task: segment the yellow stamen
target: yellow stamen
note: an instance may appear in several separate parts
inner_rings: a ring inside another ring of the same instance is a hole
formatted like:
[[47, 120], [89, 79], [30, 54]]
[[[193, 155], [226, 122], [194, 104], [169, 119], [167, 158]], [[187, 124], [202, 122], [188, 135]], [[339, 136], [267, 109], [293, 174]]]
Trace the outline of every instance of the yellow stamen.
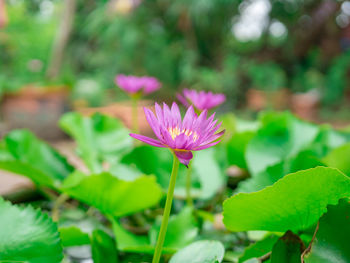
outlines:
[[199, 138], [198, 134], [189, 129], [184, 129], [180, 130], [179, 127], [169, 127], [168, 130], [173, 140], [175, 140], [175, 138], [181, 134], [185, 134], [188, 138], [189, 137], [193, 134], [193, 136], [192, 138], [194, 142]]

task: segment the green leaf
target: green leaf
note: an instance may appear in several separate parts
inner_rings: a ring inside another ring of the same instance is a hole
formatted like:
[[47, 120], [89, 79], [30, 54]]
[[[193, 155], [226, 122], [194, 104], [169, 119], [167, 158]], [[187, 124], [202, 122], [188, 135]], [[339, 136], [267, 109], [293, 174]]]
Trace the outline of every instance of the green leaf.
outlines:
[[[192, 186], [191, 193], [194, 198], [208, 199], [213, 197], [225, 184], [225, 179], [217, 161], [215, 161], [215, 149], [207, 149], [207, 150], [196, 152], [193, 160], [192, 169]], [[124, 164], [135, 167], [145, 174], [153, 174], [157, 177], [157, 181], [164, 189], [168, 188], [172, 165], [172, 156], [170, 152], [165, 149], [157, 148], [152, 146], [145, 145], [134, 148], [134, 150], [123, 158], [121, 162]], [[185, 166], [181, 165], [179, 169], [179, 174], [176, 185], [175, 192], [176, 197], [185, 198], [186, 170]]]
[[239, 133], [235, 133], [228, 143], [227, 144], [227, 148], [228, 160], [230, 165], [236, 165], [241, 168], [247, 169], [247, 166], [245, 158], [245, 154], [247, 146], [249, 142], [253, 137], [256, 133], [252, 131], [247, 131], [245, 132]]
[[143, 176], [139, 177], [133, 181], [125, 181], [113, 176], [108, 173], [94, 174], [89, 176], [77, 171], [67, 178], [62, 185], [62, 191], [79, 200], [97, 208], [103, 213], [119, 217], [134, 213], [151, 207], [157, 204], [160, 200], [162, 196], [162, 190], [155, 181], [155, 176]]
[[[179, 214], [170, 217], [168, 227], [164, 244], [163, 253], [167, 254], [171, 254], [193, 241], [198, 233], [198, 228], [193, 215], [193, 210], [188, 207], [182, 210]], [[116, 237], [117, 248], [122, 251], [133, 252], [146, 253], [153, 254], [160, 226], [160, 222], [154, 225], [149, 232], [149, 236], [136, 235], [124, 229], [116, 219], [112, 219], [113, 225], [113, 230]]]
[[239, 263], [245, 262], [247, 260], [253, 258], [258, 258], [262, 256], [271, 251], [274, 245], [277, 241], [279, 237], [275, 235], [270, 235], [265, 238], [251, 245], [245, 249], [244, 253], [239, 259]]
[[247, 179], [239, 183], [238, 187], [235, 192], [252, 192], [260, 190], [266, 187], [271, 185], [280, 179], [286, 174], [293, 173], [298, 171], [316, 167], [325, 165], [318, 158], [314, 156], [313, 152], [308, 151], [304, 151], [299, 153], [296, 157], [293, 157], [277, 164], [269, 167], [264, 171], [260, 172], [253, 177]]
[[[135, 167], [145, 174], [153, 174], [157, 177], [157, 181], [165, 190], [169, 184], [169, 180], [172, 167], [172, 154], [168, 150], [155, 147], [147, 145], [142, 145], [133, 149], [133, 151], [126, 155], [122, 158], [121, 162], [127, 165]], [[179, 171], [179, 176], [184, 171], [184, 167]]]
[[282, 160], [295, 155], [310, 143], [316, 136], [318, 131], [317, 127], [308, 123], [299, 120], [289, 113], [288, 112], [282, 113], [274, 113], [265, 113], [261, 118], [262, 126], [254, 137], [249, 142], [247, 147], [246, 158], [249, 170], [254, 175], [265, 170], [268, 167], [280, 163]]
[[79, 228], [75, 226], [68, 226], [66, 227], [60, 227], [59, 229], [60, 235], [62, 242], [63, 247], [76, 246], [84, 245], [86, 244], [90, 244], [90, 239], [89, 234], [84, 232]]
[[[293, 173], [302, 170], [312, 168], [319, 166], [326, 166], [322, 159], [331, 150], [349, 141], [349, 134], [342, 132], [332, 130], [330, 126], [319, 126], [317, 136], [302, 147], [294, 154], [282, 154], [290, 149], [285, 149], [281, 151], [281, 158], [279, 162], [268, 166], [263, 170], [252, 174], [252, 177], [239, 183], [238, 187], [235, 192], [252, 192], [260, 190], [267, 186], [271, 185], [286, 174]], [[291, 136], [292, 132], [287, 132], [286, 138]], [[271, 146], [266, 144], [267, 149]], [[281, 135], [277, 132], [274, 132], [279, 136]], [[276, 145], [274, 146], [278, 147], [280, 146]]]
[[271, 263], [282, 263], [280, 262], [289, 263], [300, 263], [301, 259], [301, 254], [302, 252], [305, 248], [303, 243], [301, 239], [291, 231], [287, 231], [281, 238], [279, 238], [275, 245], [273, 247], [270, 259], [271, 259]]
[[349, 161], [350, 151], [350, 143], [347, 143], [337, 148], [332, 151], [325, 157], [323, 159], [324, 162], [327, 166], [337, 168], [349, 176], [350, 176], [350, 165]]
[[67, 162], [67, 160], [51, 147], [47, 144], [37, 138], [30, 132], [26, 130], [17, 130], [8, 134], [3, 140], [5, 149], [8, 153], [7, 157], [0, 158], [0, 169], [9, 171], [26, 176], [33, 180], [37, 184], [41, 186], [46, 186], [55, 188], [59, 187], [60, 183], [75, 169]]
[[350, 262], [349, 235], [350, 237], [350, 206], [349, 202], [345, 200], [341, 200], [337, 206], [328, 206], [328, 212], [319, 220], [319, 229], [316, 235], [316, 238], [312, 246], [311, 252], [305, 258], [305, 263], [345, 263]]
[[[174, 249], [172, 250], [177, 250], [185, 246], [193, 241], [196, 237], [198, 233], [198, 229], [197, 224], [193, 215], [193, 209], [189, 207], [185, 207], [179, 214], [171, 216], [169, 220], [167, 231], [164, 243], [164, 247]], [[150, 235], [151, 244], [155, 246], [159, 231], [161, 222], [157, 222], [150, 231], [149, 235]]]
[[197, 263], [211, 263], [222, 262], [224, 255], [225, 251], [224, 247], [222, 243], [218, 241], [202, 240], [203, 241], [198, 241], [191, 244], [180, 250], [170, 259], [169, 263], [182, 263], [186, 262]]
[[226, 200], [223, 205], [224, 223], [227, 228], [232, 231], [261, 230], [283, 232], [290, 230], [294, 232], [305, 229], [315, 223], [326, 210], [327, 205], [337, 203], [340, 198], [350, 197], [350, 179], [339, 171], [332, 168], [318, 167], [287, 175], [272, 185], [260, 191], [252, 193], [239, 193]]
[[61, 119], [59, 124], [62, 129], [75, 139], [78, 145], [78, 152], [92, 173], [98, 173], [102, 171], [102, 165], [104, 162], [113, 163], [119, 160], [121, 156], [129, 151], [132, 147], [132, 140], [127, 129], [123, 125], [120, 121], [114, 118], [102, 115], [97, 113], [89, 117], [85, 117], [78, 113], [72, 112], [64, 115]]
[[21, 261], [34, 263], [61, 262], [63, 257], [61, 244], [57, 227], [47, 215], [38, 210], [34, 210], [31, 206], [25, 207], [14, 206], [0, 198], [0, 226], [2, 226], [0, 229], [0, 261]]
[[282, 113], [272, 113], [265, 113], [261, 118], [262, 126], [254, 137], [249, 141], [246, 153], [246, 159], [249, 170], [254, 175], [266, 170], [270, 166], [276, 165], [285, 159], [296, 155], [310, 144], [315, 138], [318, 132], [318, 128], [311, 124], [299, 120], [289, 113], [288, 112]]
[[[209, 199], [215, 196], [218, 191], [223, 188], [226, 182], [226, 178], [223, 171], [221, 170], [215, 157], [216, 155], [216, 149], [212, 148], [201, 151], [195, 153], [192, 165], [193, 188], [197, 181], [199, 184], [198, 197], [205, 200]], [[184, 194], [185, 197], [185, 191]]]
[[116, 241], [118, 250], [122, 251], [133, 252], [148, 253], [152, 254], [154, 250], [154, 247], [150, 245], [150, 244], [149, 240], [147, 236], [137, 235], [134, 234], [124, 229], [120, 224], [117, 219], [112, 219], [113, 227], [113, 231], [116, 238]]
[[94, 263], [115, 263], [119, 262], [115, 244], [114, 240], [107, 234], [103, 231], [101, 230], [95, 230], [92, 234], [91, 246], [92, 254], [93, 259]]

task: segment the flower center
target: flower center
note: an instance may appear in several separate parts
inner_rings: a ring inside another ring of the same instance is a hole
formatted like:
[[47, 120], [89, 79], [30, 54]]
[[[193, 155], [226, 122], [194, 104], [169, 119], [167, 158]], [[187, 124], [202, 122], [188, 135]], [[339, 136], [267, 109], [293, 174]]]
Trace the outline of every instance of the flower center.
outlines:
[[177, 127], [169, 127], [168, 130], [173, 140], [175, 140], [175, 138], [181, 134], [185, 134], [188, 138], [189, 137], [192, 135], [192, 140], [195, 142], [198, 138], [199, 137], [197, 133], [198, 132], [193, 132], [192, 130], [188, 129], [184, 129], [180, 130], [179, 127], [175, 126]]

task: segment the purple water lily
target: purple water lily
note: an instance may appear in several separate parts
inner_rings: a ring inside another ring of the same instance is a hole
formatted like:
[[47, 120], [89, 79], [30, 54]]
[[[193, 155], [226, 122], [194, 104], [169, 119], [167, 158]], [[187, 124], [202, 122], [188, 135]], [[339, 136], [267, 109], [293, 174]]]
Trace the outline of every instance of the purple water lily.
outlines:
[[187, 166], [193, 157], [192, 151], [199, 151], [210, 147], [220, 142], [218, 139], [224, 134], [224, 130], [216, 134], [222, 123], [217, 124], [217, 120], [214, 121], [215, 113], [208, 118], [207, 117], [207, 110], [205, 110], [198, 116], [195, 112], [192, 106], [189, 107], [182, 121], [182, 119], [178, 105], [174, 102], [172, 105], [171, 110], [164, 102], [163, 109], [156, 103], [155, 105], [156, 117], [150, 109], [144, 108], [146, 118], [154, 132], [158, 140], [137, 134], [129, 134], [134, 138], [154, 146], [159, 147], [170, 148], [181, 162]]
[[156, 79], [157, 78], [145, 76], [141, 77], [133, 76], [132, 75], [128, 76], [120, 74], [116, 76], [115, 83], [122, 89], [126, 92], [131, 95], [134, 95], [139, 93], [144, 94], [148, 94], [153, 92], [157, 90], [161, 87], [161, 83]]
[[209, 110], [223, 103], [226, 99], [225, 95], [223, 94], [215, 94], [211, 92], [199, 91], [199, 92], [195, 90], [184, 89], [182, 94], [177, 94], [177, 97], [179, 101], [187, 107], [192, 104], [197, 110], [201, 111], [205, 110]]

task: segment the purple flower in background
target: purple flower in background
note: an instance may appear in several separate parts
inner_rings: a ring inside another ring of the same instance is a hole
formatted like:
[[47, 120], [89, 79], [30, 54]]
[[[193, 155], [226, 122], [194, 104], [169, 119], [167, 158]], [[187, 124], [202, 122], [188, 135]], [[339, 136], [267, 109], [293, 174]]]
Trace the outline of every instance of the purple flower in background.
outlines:
[[120, 74], [116, 76], [115, 83], [123, 90], [131, 95], [138, 94], [148, 94], [153, 92], [159, 89], [161, 86], [160, 82], [155, 78], [146, 76], [142, 77], [132, 76], [133, 75], [128, 76]]
[[226, 99], [225, 95], [223, 94], [215, 94], [211, 92], [200, 91], [184, 89], [183, 91], [183, 95], [181, 94], [177, 94], [177, 97], [182, 104], [183, 104], [187, 107], [192, 104], [197, 110], [201, 111], [205, 110], [209, 110], [223, 103]]
[[144, 108], [146, 118], [154, 132], [158, 140], [137, 134], [129, 134], [134, 138], [154, 146], [159, 147], [170, 148], [181, 162], [182, 163], [187, 166], [192, 158], [193, 156], [192, 151], [199, 151], [210, 147], [219, 143], [218, 139], [224, 134], [224, 130], [216, 134], [222, 123], [217, 124], [217, 120], [214, 120], [215, 113], [208, 118], [207, 117], [207, 110], [205, 110], [198, 116], [194, 111], [192, 106], [189, 107], [183, 119], [181, 117], [180, 111], [175, 101], [172, 105], [171, 110], [164, 102], [163, 106], [163, 110], [156, 102], [155, 106], [156, 116], [149, 108]]

